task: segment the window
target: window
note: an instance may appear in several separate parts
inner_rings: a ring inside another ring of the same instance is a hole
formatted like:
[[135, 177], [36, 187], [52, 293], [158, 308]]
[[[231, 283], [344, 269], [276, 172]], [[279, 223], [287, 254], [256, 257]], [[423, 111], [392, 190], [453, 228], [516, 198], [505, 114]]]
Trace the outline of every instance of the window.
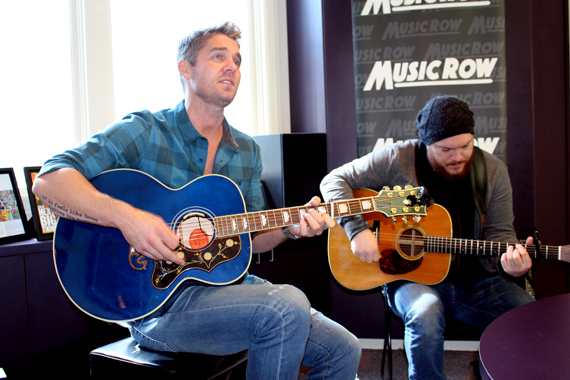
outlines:
[[[218, 0], [214, 2], [179, 0], [170, 0], [158, 2], [154, 0], [122, 0], [111, 2], [112, 49], [115, 104], [115, 116], [117, 120], [130, 112], [145, 109], [155, 111], [176, 106], [183, 98], [182, 86], [179, 79], [176, 57], [178, 42], [185, 36], [195, 30], [229, 21], [236, 23], [243, 33], [240, 48], [241, 54], [246, 58], [241, 68], [242, 79], [235, 101], [226, 109], [226, 115], [230, 123], [234, 123], [237, 128], [245, 128], [244, 132], [251, 133], [251, 106], [249, 44], [249, 9], [247, 0]], [[203, 8], [215, 7], [215, 12]]]
[[[0, 3], [0, 50], [3, 58], [0, 62], [0, 101], [2, 112], [0, 167], [13, 167], [21, 193], [25, 199], [26, 188], [23, 166], [39, 166], [49, 157], [74, 145], [73, 103], [71, 77], [69, 14], [69, 5], [67, 1], [28, 0], [30, 1], [4, 1]], [[25, 215], [31, 215], [29, 208]]]
[[286, 24], [286, 1], [246, 0], [163, 0], [52, 0], [30, 0], [25, 2], [1, 2], [0, 45], [4, 59], [0, 63], [0, 99], [3, 105], [2, 148], [0, 167], [14, 167], [24, 204], [28, 207], [26, 184], [23, 175], [23, 166], [40, 166], [50, 157], [88, 139], [93, 134], [121, 118], [127, 113], [143, 109], [156, 110], [173, 107], [184, 98], [177, 70], [176, 53], [179, 40], [193, 30], [229, 21], [235, 22], [242, 30], [241, 51], [244, 61], [241, 68], [242, 78], [237, 97], [226, 111], [228, 122], [251, 135], [290, 132]]

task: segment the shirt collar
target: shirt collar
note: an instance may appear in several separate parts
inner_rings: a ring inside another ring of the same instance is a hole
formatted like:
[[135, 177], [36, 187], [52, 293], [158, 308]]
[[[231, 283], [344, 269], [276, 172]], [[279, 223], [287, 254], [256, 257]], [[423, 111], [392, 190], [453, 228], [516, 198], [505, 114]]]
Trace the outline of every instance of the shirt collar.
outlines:
[[[201, 136], [191, 122], [186, 111], [183, 100], [179, 103], [175, 109], [176, 119], [180, 128], [182, 134], [186, 142], [191, 143]], [[235, 141], [231, 132], [231, 129], [225, 117], [222, 123], [223, 135], [222, 137], [225, 142], [234, 149], [236, 150], [240, 147]]]

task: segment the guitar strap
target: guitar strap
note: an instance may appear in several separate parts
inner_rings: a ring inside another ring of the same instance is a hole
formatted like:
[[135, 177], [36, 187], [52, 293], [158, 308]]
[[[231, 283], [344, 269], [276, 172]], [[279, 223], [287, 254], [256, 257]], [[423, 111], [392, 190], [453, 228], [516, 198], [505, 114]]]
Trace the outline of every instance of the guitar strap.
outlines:
[[486, 200], [487, 190], [487, 177], [486, 166], [483, 152], [478, 147], [474, 147], [472, 168], [470, 174], [473, 194], [477, 210], [480, 216], [481, 224], [481, 230], [479, 239], [483, 239], [487, 223], [487, 204]]

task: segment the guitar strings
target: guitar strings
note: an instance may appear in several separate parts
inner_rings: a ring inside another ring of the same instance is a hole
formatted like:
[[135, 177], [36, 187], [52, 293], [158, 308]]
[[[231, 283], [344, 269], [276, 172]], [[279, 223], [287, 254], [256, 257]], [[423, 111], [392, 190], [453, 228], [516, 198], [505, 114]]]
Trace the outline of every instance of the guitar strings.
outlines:
[[[213, 232], [205, 234], [212, 239], [220, 230], [225, 232], [219, 236], [227, 236], [254, 231], [276, 228], [298, 223], [301, 213], [312, 208], [305, 206], [287, 208], [221, 216], [212, 218], [196, 217], [197, 221], [185, 222], [180, 230], [182, 234], [187, 235], [197, 229], [201, 229], [202, 219], [207, 220], [213, 225]], [[482, 252], [493, 257], [493, 251], [499, 255], [506, 251], [507, 247], [517, 243], [490, 242], [482, 240], [476, 240], [447, 237], [429, 236], [421, 235], [414, 238], [414, 243], [425, 246], [431, 244], [441, 248], [436, 252], [450, 253], [454, 250], [461, 249], [476, 252]], [[375, 197], [364, 197], [334, 202], [335, 215], [341, 215], [339, 208], [341, 204], [347, 205], [349, 211], [341, 214], [352, 215], [365, 213], [361, 202], [373, 202], [375, 198], [381, 201], [400, 199], [404, 196], [392, 197]], [[566, 256], [570, 254], [570, 247], [551, 247], [541, 245], [540, 251], [536, 253], [536, 246], [523, 244], [530, 255], [534, 255], [535, 258], [552, 256], [556, 257], [560, 255]], [[324, 208], [329, 215], [333, 206], [329, 203], [322, 203], [314, 209]], [[245, 228], [233, 224], [234, 220], [243, 222], [243, 219], [254, 228]], [[180, 221], [168, 224], [171, 229], [180, 225]], [[285, 221], [284, 212], [289, 212], [290, 223]], [[444, 245], [449, 246], [451, 241], [451, 247], [447, 250], [441, 249]], [[379, 207], [374, 210], [392, 207], [389, 205]], [[266, 219], [264, 228], [262, 218]], [[238, 232], [234, 232], [237, 228]]]
[[[514, 246], [521, 243], [509, 243], [447, 237], [421, 235], [416, 237], [405, 237], [400, 240], [400, 246], [423, 246], [427, 252], [432, 252], [456, 254], [471, 254], [487, 256], [499, 256], [506, 252], [508, 246]], [[551, 247], [541, 245], [539, 251], [536, 250], [536, 246], [522, 243], [529, 255], [535, 258], [542, 258], [557, 257], [561, 255], [565, 257], [570, 254], [570, 247]], [[392, 237], [397, 238], [399, 234], [392, 234]]]
[[[288, 208], [222, 216], [211, 218], [201, 216], [197, 216], [196, 219], [203, 219], [211, 221], [214, 227], [214, 231], [223, 231], [222, 236], [281, 227], [299, 223], [302, 214], [310, 209], [325, 209], [327, 214], [331, 213], [331, 205], [328, 203], [322, 203], [315, 207], [303, 206]], [[346, 200], [338, 203], [348, 204], [351, 213], [342, 213], [345, 215], [353, 215], [365, 212], [362, 206], [362, 201], [370, 201], [375, 198], [383, 200], [395, 200], [404, 197], [365, 197]], [[182, 227], [177, 229], [183, 234], [186, 235], [197, 229], [200, 229], [199, 222], [193, 221], [184, 221]], [[176, 230], [178, 226], [182, 223], [182, 219], [168, 224], [169, 228]], [[289, 222], [284, 215], [285, 211], [289, 214]], [[388, 205], [381, 208], [386, 208], [391, 207]], [[248, 227], [244, 229], [244, 222]], [[340, 205], [335, 205], [337, 209]], [[339, 215], [338, 211], [334, 214]], [[352, 211], [356, 208], [358, 211]]]

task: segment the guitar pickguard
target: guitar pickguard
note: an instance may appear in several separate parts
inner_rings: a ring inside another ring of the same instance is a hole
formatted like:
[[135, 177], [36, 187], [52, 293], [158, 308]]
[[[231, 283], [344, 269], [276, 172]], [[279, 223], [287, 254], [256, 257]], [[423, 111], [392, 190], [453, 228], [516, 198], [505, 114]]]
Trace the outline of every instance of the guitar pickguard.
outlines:
[[387, 274], [394, 275], [404, 274], [409, 273], [415, 270], [420, 267], [423, 261], [423, 257], [416, 260], [407, 260], [400, 255], [395, 249], [387, 249], [382, 252], [382, 256], [379, 262], [380, 267], [381, 271]]
[[209, 273], [219, 265], [232, 260], [238, 256], [241, 250], [241, 243], [240, 236], [233, 236], [228, 238], [214, 239], [212, 243], [204, 249], [196, 251], [190, 250], [182, 246], [178, 250], [185, 255], [185, 264], [181, 266], [163, 261], [155, 261], [152, 277], [152, 285], [159, 290], [167, 289], [181, 274], [187, 271], [195, 269], [202, 270]]

